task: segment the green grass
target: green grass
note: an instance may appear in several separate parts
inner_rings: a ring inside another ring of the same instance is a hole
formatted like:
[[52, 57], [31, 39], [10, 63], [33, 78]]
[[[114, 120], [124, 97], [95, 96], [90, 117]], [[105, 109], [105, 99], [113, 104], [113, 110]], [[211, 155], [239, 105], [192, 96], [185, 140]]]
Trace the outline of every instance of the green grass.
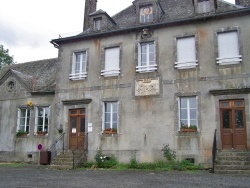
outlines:
[[111, 164], [109, 163], [98, 166], [98, 164], [94, 162], [87, 162], [80, 168], [85, 169], [106, 169], [125, 170], [145, 170], [164, 171], [196, 171], [201, 170], [204, 168], [203, 167], [199, 165], [195, 165], [185, 160], [180, 162], [170, 161], [160, 161], [152, 163], [139, 163], [132, 159], [130, 162], [126, 164], [122, 163]]
[[13, 167], [17, 168], [18, 167], [23, 167], [28, 165], [24, 163], [0, 163], [0, 167]]

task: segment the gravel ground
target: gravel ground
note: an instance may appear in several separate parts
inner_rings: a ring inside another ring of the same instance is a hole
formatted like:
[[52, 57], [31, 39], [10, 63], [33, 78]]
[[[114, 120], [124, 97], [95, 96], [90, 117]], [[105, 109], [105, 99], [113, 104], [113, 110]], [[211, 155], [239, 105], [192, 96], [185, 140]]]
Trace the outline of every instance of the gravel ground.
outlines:
[[77, 187], [85, 188], [100, 188], [98, 187], [107, 188], [159, 188], [164, 187], [179, 188], [183, 187], [188, 188], [209, 188], [238, 187], [236, 188], [245, 187], [250, 187], [250, 175], [230, 175], [212, 174], [205, 171], [193, 172], [164, 172], [144, 171], [124, 170], [126, 171], [106, 170], [75, 170], [63, 171], [46, 169], [46, 166], [37, 166], [31, 165], [20, 167], [0, 166], [0, 188], [79, 188]]

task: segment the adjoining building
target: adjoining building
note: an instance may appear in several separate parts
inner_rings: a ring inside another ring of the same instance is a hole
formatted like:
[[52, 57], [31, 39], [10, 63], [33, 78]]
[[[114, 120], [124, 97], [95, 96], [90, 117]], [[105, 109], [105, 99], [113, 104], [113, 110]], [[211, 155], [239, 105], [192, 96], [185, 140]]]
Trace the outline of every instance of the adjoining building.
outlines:
[[[4, 158], [2, 153], [7, 153], [15, 158], [17, 152], [23, 153], [23, 160], [28, 160], [26, 155], [36, 151], [36, 143], [42, 143], [48, 148], [60, 135], [58, 129], [65, 131], [64, 146], [66, 150], [78, 149], [84, 148], [88, 150], [88, 160], [92, 161], [98, 149], [102, 149], [106, 155], [114, 155], [121, 162], [128, 162], [134, 155], [139, 162], [150, 162], [163, 159], [161, 150], [164, 145], [169, 144], [170, 148], [176, 151], [178, 160], [191, 159], [196, 163], [212, 166], [212, 153], [214, 134], [217, 138], [217, 148], [223, 150], [229, 149], [242, 150], [250, 149], [250, 117], [249, 106], [250, 78], [250, 57], [249, 53], [250, 45], [250, 10], [248, 1], [237, 1], [236, 5], [228, 3], [222, 0], [184, 0], [180, 1], [164, 0], [135, 0], [131, 5], [112, 17], [102, 10], [96, 10], [98, 0], [87, 0], [85, 4], [85, 12], [83, 32], [75, 36], [54, 39], [50, 42], [59, 50], [58, 58], [34, 71], [24, 65], [9, 67], [7, 73], [0, 73], [1, 110], [0, 123], [0, 160]], [[16, 138], [15, 134], [20, 128], [28, 131], [29, 135], [23, 138]], [[37, 136], [36, 132], [41, 129], [47, 133], [43, 136]], [[31, 62], [32, 66], [38, 66], [36, 62]], [[28, 102], [32, 103], [32, 107], [27, 106]]]

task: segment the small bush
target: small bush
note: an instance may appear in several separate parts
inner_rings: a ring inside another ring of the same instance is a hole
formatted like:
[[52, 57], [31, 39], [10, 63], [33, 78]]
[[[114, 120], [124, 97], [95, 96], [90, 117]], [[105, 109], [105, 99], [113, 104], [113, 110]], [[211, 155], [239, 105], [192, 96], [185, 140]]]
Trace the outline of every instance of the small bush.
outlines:
[[131, 157], [129, 165], [128, 163], [128, 168], [130, 168], [134, 169], [138, 168], [138, 164], [136, 160], [136, 158], [134, 155], [133, 157]]
[[97, 152], [95, 156], [95, 158], [97, 165], [98, 168], [110, 168], [118, 164], [118, 162], [114, 156], [109, 157], [104, 155], [103, 154], [101, 149], [100, 149], [98, 150], [97, 151]]
[[165, 158], [170, 161], [174, 161], [176, 158], [176, 152], [170, 149], [169, 144], [165, 145], [164, 145], [161, 151], [162, 151]]

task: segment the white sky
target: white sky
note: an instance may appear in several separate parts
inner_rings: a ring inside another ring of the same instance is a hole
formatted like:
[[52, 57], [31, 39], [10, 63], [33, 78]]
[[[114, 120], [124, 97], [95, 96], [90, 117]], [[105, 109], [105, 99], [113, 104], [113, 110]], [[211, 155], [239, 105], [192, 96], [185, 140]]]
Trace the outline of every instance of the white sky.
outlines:
[[[55, 39], [58, 38], [59, 34], [74, 34], [81, 32], [83, 27], [84, 5], [86, 0], [0, 0], [0, 44], [3, 44], [5, 49], [9, 49], [9, 55], [14, 56], [14, 61], [19, 63], [37, 60], [57, 57], [58, 50], [50, 43], [51, 39]], [[97, 10], [101, 9], [107, 12], [111, 16], [131, 5], [134, 0], [98, 0]], [[224, 0], [233, 3], [236, 0]]]

